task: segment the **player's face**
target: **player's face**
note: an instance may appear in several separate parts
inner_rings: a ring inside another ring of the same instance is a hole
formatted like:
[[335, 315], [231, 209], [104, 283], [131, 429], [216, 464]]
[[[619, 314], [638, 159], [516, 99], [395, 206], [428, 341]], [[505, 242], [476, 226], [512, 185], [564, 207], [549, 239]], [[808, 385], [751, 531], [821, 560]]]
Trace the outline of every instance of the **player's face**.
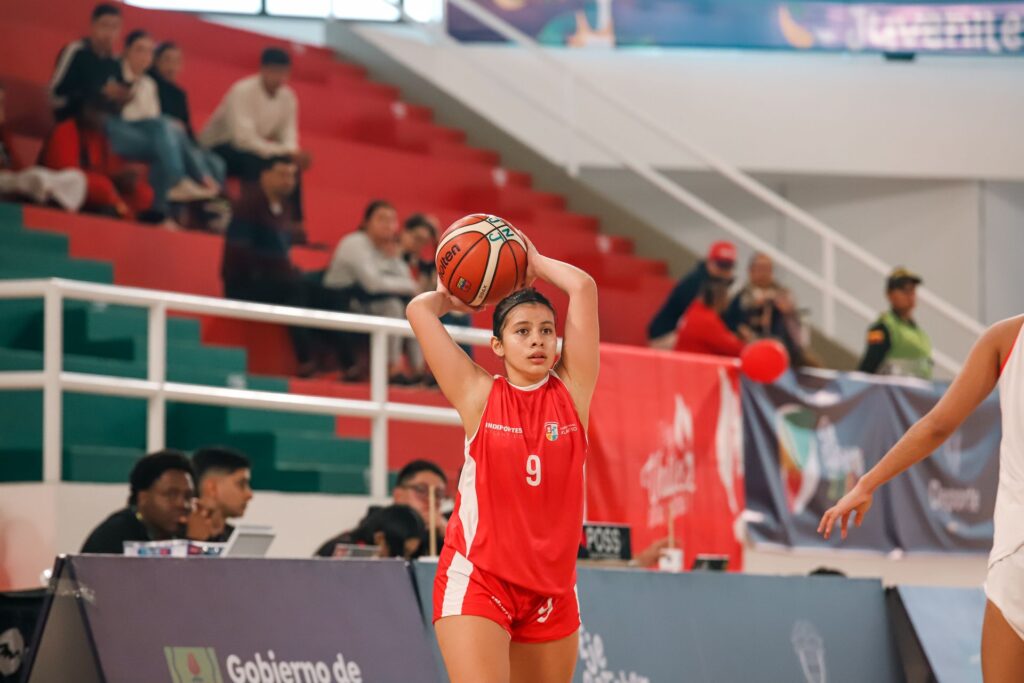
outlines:
[[501, 340], [492, 339], [492, 347], [495, 353], [504, 360], [507, 369], [512, 370], [528, 379], [539, 380], [553, 367], [556, 353], [557, 338], [553, 312], [545, 305], [534, 303], [527, 303], [515, 307], [508, 314], [502, 333]]

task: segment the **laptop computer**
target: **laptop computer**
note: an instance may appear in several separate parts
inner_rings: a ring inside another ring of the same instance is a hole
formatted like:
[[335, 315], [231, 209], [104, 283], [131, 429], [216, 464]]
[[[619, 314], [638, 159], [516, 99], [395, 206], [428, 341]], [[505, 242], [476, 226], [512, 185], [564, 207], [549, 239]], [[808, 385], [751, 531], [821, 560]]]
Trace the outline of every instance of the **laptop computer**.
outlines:
[[221, 557], [264, 557], [276, 536], [271, 526], [261, 525], [239, 524], [234, 530], [227, 542]]

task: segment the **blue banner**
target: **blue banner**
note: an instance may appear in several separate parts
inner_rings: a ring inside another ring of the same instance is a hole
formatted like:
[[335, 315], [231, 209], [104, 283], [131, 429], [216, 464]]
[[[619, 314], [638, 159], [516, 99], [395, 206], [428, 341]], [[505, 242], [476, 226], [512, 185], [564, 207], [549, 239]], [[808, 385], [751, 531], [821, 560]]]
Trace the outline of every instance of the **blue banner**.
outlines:
[[912, 381], [875, 380], [859, 374], [824, 377], [808, 373], [789, 374], [772, 386], [743, 382], [744, 450], [749, 533], [755, 542], [799, 546], [858, 548], [887, 552], [897, 548], [912, 551], [986, 552], [992, 541], [992, 517], [998, 480], [998, 458], [1001, 433], [998, 397], [993, 393], [936, 453], [880, 489], [864, 525], [850, 533], [845, 542], [836, 534], [826, 542], [816, 532], [821, 515], [851, 489], [859, 477], [879, 461], [901, 436], [936, 404], [946, 385]]
[[[672, 681], [717, 683], [723, 681], [788, 681], [796, 683], [882, 683], [903, 681], [887, 615], [883, 591], [879, 582], [828, 577], [768, 577], [706, 572], [680, 574], [579, 568], [578, 591], [583, 615], [575, 683], [650, 683]], [[428, 625], [435, 564], [416, 563], [414, 573]], [[438, 674], [447, 680], [442, 666]]]
[[[774, 2], [761, 0], [473, 0], [543, 44], [574, 47], [671, 46], [865, 52], [900, 52], [987, 55], [1018, 55], [1024, 53], [1024, 2], [924, 2], [910, 3], [811, 1]], [[499, 36], [450, 4], [448, 21], [450, 34], [462, 41], [501, 40]]]

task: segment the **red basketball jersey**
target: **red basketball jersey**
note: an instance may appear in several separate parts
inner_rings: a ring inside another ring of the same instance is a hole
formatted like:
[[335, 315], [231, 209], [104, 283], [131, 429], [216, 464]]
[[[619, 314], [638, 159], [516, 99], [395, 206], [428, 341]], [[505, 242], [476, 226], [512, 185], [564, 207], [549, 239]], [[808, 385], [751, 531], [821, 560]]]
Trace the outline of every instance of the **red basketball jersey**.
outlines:
[[553, 372], [531, 387], [516, 387], [500, 376], [495, 379], [478, 430], [466, 443], [465, 462], [461, 475], [455, 509], [444, 542], [466, 557], [472, 564], [504, 580], [544, 595], [556, 596], [572, 590], [584, 512], [584, 467], [587, 451], [587, 439], [569, 391]]

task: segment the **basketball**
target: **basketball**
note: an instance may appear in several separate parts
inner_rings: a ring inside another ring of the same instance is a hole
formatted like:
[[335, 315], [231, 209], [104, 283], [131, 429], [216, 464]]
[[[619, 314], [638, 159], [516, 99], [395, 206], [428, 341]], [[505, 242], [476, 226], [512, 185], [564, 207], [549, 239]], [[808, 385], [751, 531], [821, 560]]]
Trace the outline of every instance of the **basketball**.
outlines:
[[527, 259], [526, 245], [509, 223], [496, 216], [484, 214], [471, 214], [454, 222], [441, 237], [435, 256], [437, 271], [440, 282], [452, 295], [471, 307], [494, 304], [526, 284]]
[[761, 383], [771, 383], [777, 380], [789, 367], [789, 356], [784, 346], [775, 339], [763, 339], [748, 344], [741, 353], [741, 364], [742, 370], [751, 380]]

